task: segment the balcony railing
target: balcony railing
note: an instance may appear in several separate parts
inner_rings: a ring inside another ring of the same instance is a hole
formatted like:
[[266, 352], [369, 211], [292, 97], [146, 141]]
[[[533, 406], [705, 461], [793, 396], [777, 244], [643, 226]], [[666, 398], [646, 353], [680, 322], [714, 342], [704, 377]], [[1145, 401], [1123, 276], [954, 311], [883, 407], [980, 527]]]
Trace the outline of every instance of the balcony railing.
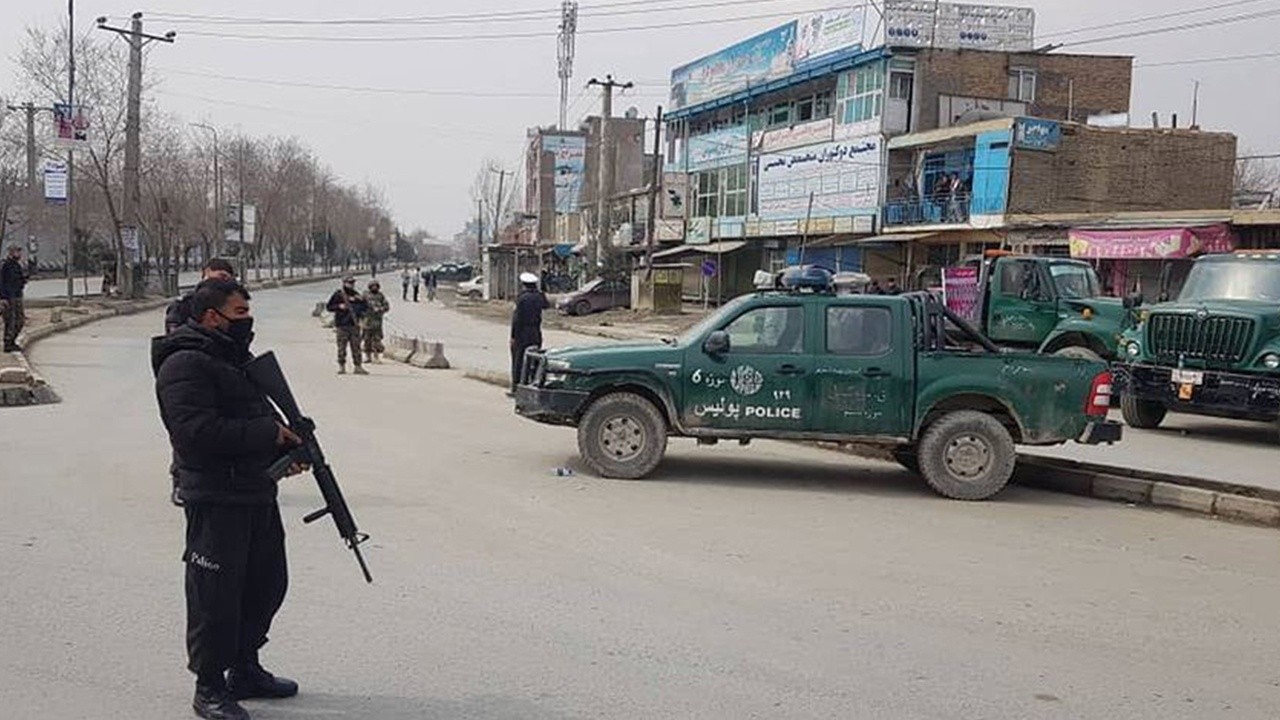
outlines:
[[889, 226], [962, 224], [969, 221], [971, 199], [968, 193], [945, 197], [899, 200], [891, 200], [887, 202], [884, 212], [884, 225]]

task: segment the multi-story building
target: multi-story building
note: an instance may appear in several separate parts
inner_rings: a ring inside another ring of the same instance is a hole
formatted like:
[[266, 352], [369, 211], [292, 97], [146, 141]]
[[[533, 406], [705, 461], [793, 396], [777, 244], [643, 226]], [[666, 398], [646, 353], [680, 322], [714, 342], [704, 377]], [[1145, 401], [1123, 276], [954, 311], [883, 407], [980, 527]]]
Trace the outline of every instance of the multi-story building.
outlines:
[[[665, 253], [665, 259], [713, 254], [724, 296], [744, 289], [753, 271], [803, 259], [911, 281], [914, 269], [990, 242], [1008, 244], [1007, 231], [1020, 216], [1067, 212], [1096, 213], [1141, 209], [1228, 207], [1234, 138], [1225, 134], [1094, 128], [1090, 123], [1114, 124], [1129, 113], [1133, 60], [1124, 56], [1059, 54], [1034, 50], [1034, 13], [1031, 9], [888, 0], [874, 24], [861, 6], [810, 14], [673, 70], [665, 192], [682, 198], [679, 208], [664, 207], [660, 238], [683, 243]], [[1177, 172], [1178, 156], [1197, 162], [1195, 173]]]

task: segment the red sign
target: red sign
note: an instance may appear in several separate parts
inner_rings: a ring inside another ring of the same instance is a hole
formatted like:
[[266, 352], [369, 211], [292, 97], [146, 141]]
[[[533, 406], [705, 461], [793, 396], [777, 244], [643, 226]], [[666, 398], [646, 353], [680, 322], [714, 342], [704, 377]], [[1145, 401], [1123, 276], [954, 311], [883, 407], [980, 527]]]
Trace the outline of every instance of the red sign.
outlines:
[[1237, 239], [1225, 223], [1206, 226], [1153, 229], [1100, 230], [1071, 230], [1069, 234], [1070, 251], [1071, 257], [1085, 259], [1171, 259], [1188, 258], [1203, 254], [1231, 252], [1237, 246]]

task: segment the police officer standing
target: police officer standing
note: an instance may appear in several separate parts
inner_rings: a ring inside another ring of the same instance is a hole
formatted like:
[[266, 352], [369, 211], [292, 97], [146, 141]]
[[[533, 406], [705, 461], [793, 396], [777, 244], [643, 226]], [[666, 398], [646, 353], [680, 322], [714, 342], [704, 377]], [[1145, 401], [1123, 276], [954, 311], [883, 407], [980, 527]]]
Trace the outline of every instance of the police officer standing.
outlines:
[[[287, 590], [287, 572], [283, 528], [277, 501], [277, 485], [266, 471], [273, 461], [301, 440], [278, 420], [267, 398], [249, 379], [242, 367], [250, 358], [253, 322], [247, 289], [232, 280], [203, 281], [190, 300], [192, 318], [170, 334], [153, 340], [152, 361], [161, 416], [173, 447], [186, 519], [185, 543], [188, 668], [197, 676], [193, 708], [198, 717], [214, 720], [248, 720], [249, 715], [237, 702], [247, 698], [289, 698], [299, 691], [295, 681], [276, 677], [261, 666], [258, 655]], [[293, 474], [306, 469], [294, 465]]]
[[549, 303], [544, 293], [540, 290], [537, 275], [526, 272], [520, 275], [519, 279], [522, 286], [512, 318], [510, 343], [512, 366], [512, 394], [519, 383], [525, 351], [530, 348], [540, 347], [542, 343], [541, 325], [542, 321], [542, 311], [549, 307]]

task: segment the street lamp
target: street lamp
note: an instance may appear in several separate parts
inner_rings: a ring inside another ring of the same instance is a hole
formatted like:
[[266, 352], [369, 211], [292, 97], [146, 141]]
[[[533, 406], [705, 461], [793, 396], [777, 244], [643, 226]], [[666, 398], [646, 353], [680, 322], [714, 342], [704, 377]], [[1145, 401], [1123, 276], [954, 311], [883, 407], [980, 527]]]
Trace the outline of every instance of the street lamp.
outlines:
[[214, 235], [216, 244], [221, 248], [221, 225], [220, 218], [223, 211], [222, 184], [219, 161], [220, 156], [219, 145], [219, 136], [216, 128], [210, 125], [202, 123], [189, 123], [194, 127], [209, 131], [213, 138], [214, 194]]

